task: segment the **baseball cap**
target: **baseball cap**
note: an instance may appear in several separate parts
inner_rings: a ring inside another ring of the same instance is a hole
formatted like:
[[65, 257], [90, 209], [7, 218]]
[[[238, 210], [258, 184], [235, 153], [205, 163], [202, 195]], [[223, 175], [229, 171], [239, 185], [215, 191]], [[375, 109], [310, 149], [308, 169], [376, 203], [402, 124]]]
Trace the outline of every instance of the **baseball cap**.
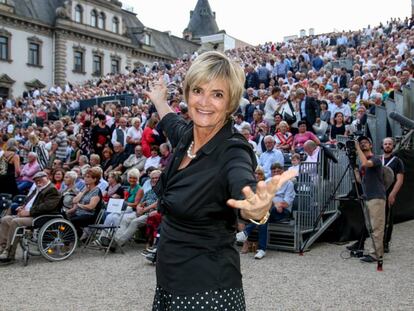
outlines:
[[358, 141], [359, 143], [364, 140], [370, 141], [368, 142], [371, 144], [372, 144], [372, 140], [368, 137], [363, 135], [358, 137]]
[[37, 179], [38, 178], [47, 177], [47, 174], [45, 172], [41, 171], [39, 172], [38, 172], [33, 176], [33, 180]]

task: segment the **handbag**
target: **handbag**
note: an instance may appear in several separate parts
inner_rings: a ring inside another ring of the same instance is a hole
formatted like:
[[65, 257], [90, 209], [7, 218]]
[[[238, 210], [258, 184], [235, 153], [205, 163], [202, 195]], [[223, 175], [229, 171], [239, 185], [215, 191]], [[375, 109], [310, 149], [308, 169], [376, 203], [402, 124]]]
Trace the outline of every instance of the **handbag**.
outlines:
[[291, 113], [293, 114], [287, 113], [284, 109], [283, 114], [283, 119], [287, 122], [289, 126], [296, 122], [297, 119], [295, 113], [292, 103], [289, 101], [288, 100], [288, 104], [291, 110]]

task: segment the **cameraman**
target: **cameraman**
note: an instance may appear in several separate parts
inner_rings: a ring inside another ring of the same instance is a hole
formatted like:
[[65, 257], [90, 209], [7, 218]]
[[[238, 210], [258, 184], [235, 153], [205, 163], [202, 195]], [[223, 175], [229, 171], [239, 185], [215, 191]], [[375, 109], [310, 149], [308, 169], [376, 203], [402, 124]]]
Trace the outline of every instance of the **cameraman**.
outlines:
[[[385, 220], [385, 215], [386, 193], [382, 173], [382, 163], [381, 159], [372, 153], [372, 142], [367, 136], [360, 136], [355, 144], [357, 155], [360, 161], [360, 167], [355, 169], [356, 171], [357, 180], [362, 186], [364, 199], [372, 229], [372, 242], [376, 245], [373, 245], [373, 250], [370, 250], [370, 253], [361, 258], [361, 261], [366, 262], [374, 262], [383, 257], [384, 249], [383, 244]], [[364, 237], [360, 240], [363, 241]]]

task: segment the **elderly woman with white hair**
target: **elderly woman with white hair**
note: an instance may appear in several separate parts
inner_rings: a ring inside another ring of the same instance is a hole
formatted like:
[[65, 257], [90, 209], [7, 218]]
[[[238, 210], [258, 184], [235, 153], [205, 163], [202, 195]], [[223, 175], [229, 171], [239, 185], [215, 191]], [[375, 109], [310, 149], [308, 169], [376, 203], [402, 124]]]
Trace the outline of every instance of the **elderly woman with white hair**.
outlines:
[[[127, 204], [127, 207], [124, 218], [125, 217], [130, 214], [135, 216], [135, 211], [137, 206], [141, 200], [144, 195], [144, 193], [141, 187], [138, 182], [140, 175], [139, 171], [134, 168], [128, 172], [127, 176], [129, 187], [125, 190], [124, 194], [124, 198]], [[119, 213], [111, 213], [106, 216], [104, 223], [106, 225], [111, 225], [115, 226], [119, 225], [120, 221], [120, 217], [121, 217]], [[109, 244], [109, 241], [105, 238], [107, 237], [102, 235], [99, 241], [103, 244]]]
[[131, 120], [131, 125], [132, 125], [128, 130], [126, 136], [126, 140], [127, 144], [125, 150], [126, 154], [130, 154], [134, 153], [135, 146], [136, 146], [141, 143], [142, 135], [143, 135], [143, 131], [141, 127], [141, 122], [140, 118], [136, 117]]
[[69, 171], [65, 173], [64, 178], [64, 182], [61, 187], [60, 191], [62, 195], [62, 201], [63, 209], [65, 212], [72, 208], [73, 206], [73, 200], [79, 192], [77, 188], [76, 187], [76, 181], [78, 177], [77, 173], [73, 171]]
[[33, 152], [29, 152], [27, 157], [28, 161], [23, 167], [20, 173], [20, 177], [18, 178], [17, 185], [19, 192], [20, 193], [24, 194], [28, 190], [30, 189], [34, 182], [33, 180], [33, 176], [38, 172], [41, 170], [38, 162], [37, 159], [38, 158], [37, 153]]

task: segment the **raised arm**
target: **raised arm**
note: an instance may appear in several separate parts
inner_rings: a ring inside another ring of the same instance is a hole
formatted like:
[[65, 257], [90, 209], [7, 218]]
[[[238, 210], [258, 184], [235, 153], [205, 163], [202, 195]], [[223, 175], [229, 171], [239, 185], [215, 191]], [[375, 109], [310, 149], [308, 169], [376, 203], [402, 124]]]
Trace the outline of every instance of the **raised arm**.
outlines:
[[170, 107], [167, 102], [167, 88], [165, 85], [162, 77], [160, 77], [158, 81], [154, 82], [150, 91], [144, 91], [144, 93], [151, 101], [155, 106], [159, 115], [161, 120], [162, 120], [165, 115], [169, 113], [174, 112]]

